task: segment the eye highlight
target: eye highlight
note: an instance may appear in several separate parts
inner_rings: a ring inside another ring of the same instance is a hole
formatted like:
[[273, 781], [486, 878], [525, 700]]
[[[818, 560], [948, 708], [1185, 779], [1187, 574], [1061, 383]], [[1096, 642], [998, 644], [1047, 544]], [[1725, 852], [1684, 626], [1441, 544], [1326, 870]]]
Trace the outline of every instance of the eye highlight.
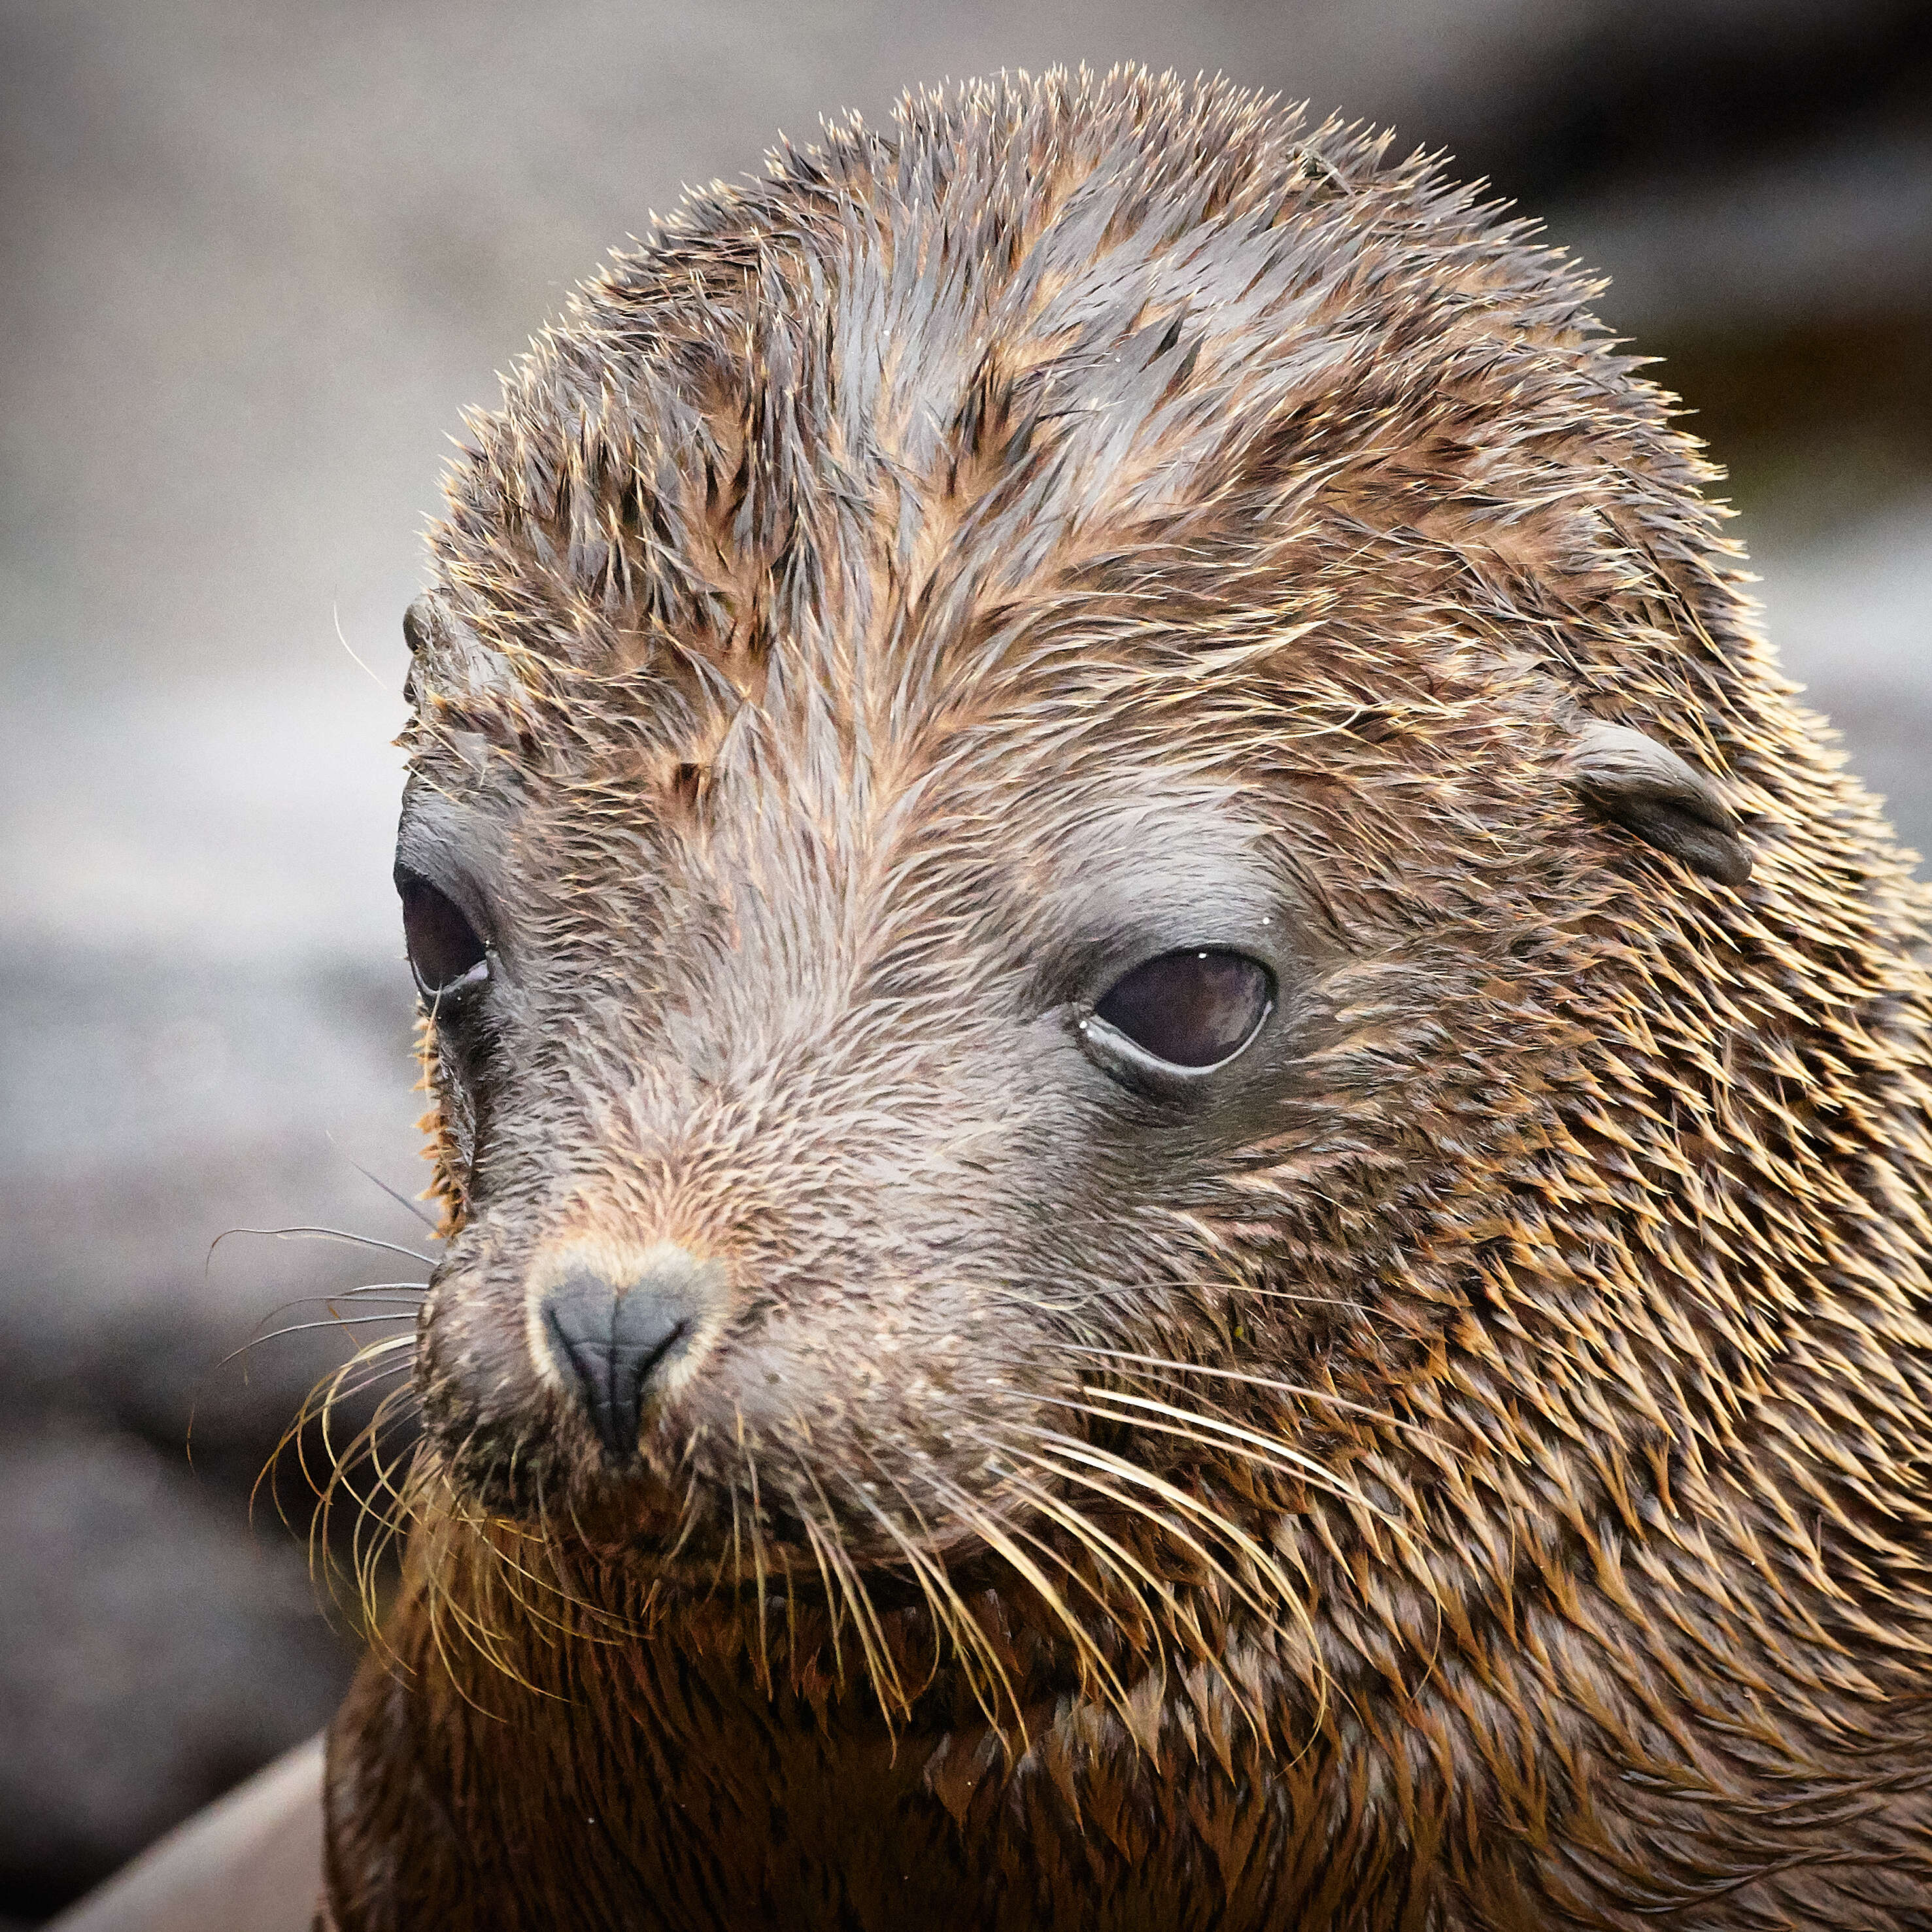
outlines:
[[405, 877], [398, 879], [408, 955], [418, 987], [424, 1000], [434, 1004], [468, 989], [488, 977], [488, 947], [461, 910], [445, 893], [425, 880]]
[[1150, 960], [1124, 975], [1096, 1002], [1094, 1016], [1153, 1059], [1170, 1068], [1197, 1071], [1215, 1066], [1238, 1053], [1252, 1039], [1273, 1005], [1274, 976], [1259, 962], [1232, 951], [1210, 949], [1178, 951]]

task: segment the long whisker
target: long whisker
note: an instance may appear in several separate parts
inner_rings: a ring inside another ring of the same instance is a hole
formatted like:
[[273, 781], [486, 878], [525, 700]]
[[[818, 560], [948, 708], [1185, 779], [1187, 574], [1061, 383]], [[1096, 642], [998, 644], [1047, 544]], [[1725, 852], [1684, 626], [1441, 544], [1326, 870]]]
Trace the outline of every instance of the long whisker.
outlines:
[[[1161, 1514], [1142, 1499], [1118, 1489], [1088, 1470], [1067, 1466], [1042, 1453], [1006, 1444], [1004, 1452], [1047, 1474], [1077, 1484], [1154, 1524], [1214, 1576], [1222, 1577], [1238, 1594], [1264, 1615], [1270, 1614], [1265, 1600], [1232, 1575], [1213, 1552], [1184, 1526]], [[1214, 1522], [1220, 1520], [1212, 1512], [1205, 1512]]]
[[[388, 1372], [376, 1366], [381, 1357], [411, 1342], [413, 1338], [400, 1335], [365, 1346], [321, 1382], [306, 1398], [266, 1463], [255, 1486], [258, 1492], [262, 1478], [271, 1477], [283, 1452], [293, 1442], [296, 1447], [298, 1463], [313, 1491], [318, 1489], [307, 1466], [301, 1432], [334, 1405], [380, 1381]], [[353, 1381], [359, 1370], [364, 1379]]]
[[[453, 1617], [460, 1635], [485, 1662], [534, 1695], [547, 1695], [504, 1655], [501, 1634], [485, 1622], [451, 1580], [440, 1578], [429, 1619], [433, 1640], [451, 1684], [464, 1701], [481, 1715], [502, 1722], [501, 1713], [493, 1712], [477, 1700], [454, 1666], [436, 1607]], [[476, 1576], [478, 1552], [472, 1548], [466, 1568]], [[472, 1537], [481, 1535], [483, 1526], [466, 1521], [464, 1526]], [[476, 1576], [478, 1598], [486, 1594], [488, 1586]], [[442, 1570], [446, 1563], [439, 1562], [436, 1568]]]
[[[1082, 1393], [1099, 1399], [1096, 1402], [1078, 1402], [1066, 1398], [1046, 1397], [1046, 1401], [1102, 1420], [1156, 1432], [1242, 1456], [1244, 1459], [1306, 1482], [1339, 1500], [1355, 1505], [1394, 1528], [1398, 1521], [1316, 1460], [1276, 1440], [1234, 1424], [1128, 1394], [1104, 1389], [1083, 1388]], [[1166, 1422], [1152, 1420], [1141, 1414], [1121, 1415], [1097, 1402], [1113, 1403], [1174, 1418]], [[1196, 1432], [1197, 1428], [1212, 1432], [1214, 1441]]]
[[370, 1423], [369, 1457], [376, 1475], [377, 1490], [392, 1498], [388, 1508], [379, 1509], [372, 1504], [366, 1509], [363, 1520], [374, 1520], [377, 1532], [369, 1539], [356, 1579], [365, 1628], [373, 1631], [379, 1622], [376, 1585], [377, 1568], [382, 1556], [399, 1537], [407, 1514], [403, 1480], [406, 1478], [407, 1465], [391, 1463], [384, 1456], [382, 1434], [389, 1422], [391, 1409], [406, 1410], [413, 1401], [413, 1389], [406, 1384], [387, 1394], [379, 1403]]
[[[504, 1545], [506, 1534], [514, 1544], [529, 1540], [520, 1529], [512, 1525], [504, 1529], [493, 1525], [489, 1541], [495, 1575], [502, 1588], [541, 1636], [551, 1630], [564, 1637], [586, 1636], [556, 1615], [541, 1599], [554, 1596], [568, 1606], [573, 1600], [553, 1578], [541, 1576]], [[530, 1594], [519, 1586], [520, 1582], [530, 1586]]]
[[[374, 1478], [366, 1494], [358, 1494], [344, 1480], [360, 1505], [351, 1537], [351, 1568], [364, 1629], [373, 1630], [377, 1622], [376, 1570], [381, 1556], [393, 1541], [402, 1520], [400, 1492], [383, 1449], [382, 1435], [398, 1410], [406, 1408], [413, 1394], [406, 1386], [392, 1390], [384, 1396], [358, 1440]], [[392, 1501], [385, 1508], [378, 1500], [386, 1495]]]
[[[967, 1635], [956, 1622], [940, 1588], [952, 1594], [938, 1565], [872, 1498], [862, 1494], [860, 1501], [895, 1547], [905, 1558], [932, 1616], [936, 1633], [942, 1631], [952, 1637], [955, 1650], [976, 1697], [992, 1724], [997, 1724], [996, 1712], [988, 1709], [969, 1652]], [[933, 1684], [944, 1661], [940, 1646], [935, 1640], [932, 1665], [924, 1681], [912, 1694], [915, 1700]]]
[[[1286, 1606], [1303, 1630], [1311, 1659], [1319, 1672], [1315, 1722], [1318, 1728], [1328, 1693], [1328, 1674], [1321, 1666], [1310, 1612], [1272, 1562], [1264, 1565], [1280, 1590], [1273, 1602], [1220, 1561], [1185, 1527], [1154, 1508], [1148, 1500], [1105, 1480], [1090, 1470], [1064, 1464], [1052, 1456], [1014, 1447], [1009, 1450], [1045, 1472], [1093, 1491], [1128, 1513], [1143, 1518], [1195, 1558], [1210, 1576], [1217, 1577], [1271, 1630], [1280, 1631], [1276, 1611]], [[1191, 1511], [1203, 1524], [1235, 1540], [1245, 1540], [1235, 1526], [1206, 1506], [1196, 1504]], [[1252, 1710], [1237, 1690], [1234, 1701], [1258, 1736], [1265, 1732], [1265, 1720]], [[1197, 1630], [1190, 1630], [1192, 1645], [1204, 1660], [1219, 1664]], [[1168, 1629], [1180, 1635], [1178, 1621], [1171, 1615], [1166, 1620]]]
[[1307, 1400], [1388, 1426], [1414, 1434], [1446, 1450], [1451, 1446], [1423, 1426], [1386, 1411], [1378, 1410], [1310, 1384], [1292, 1382], [1250, 1372], [1070, 1343], [1060, 1344], [1066, 1352], [1141, 1366], [1157, 1370], [1236, 1382]]
[[342, 1155], [358, 1172], [434, 1234], [438, 1225], [434, 1218], [424, 1212], [418, 1202], [410, 1199], [350, 1156]]
[[[340, 1382], [332, 1388], [329, 1400], [337, 1404], [349, 1402], [378, 1388], [385, 1382], [410, 1374], [412, 1365], [408, 1352], [412, 1351], [414, 1336], [407, 1334], [388, 1337], [380, 1342], [368, 1344], [348, 1366], [354, 1373], [344, 1372]], [[320, 1408], [304, 1413], [299, 1419], [304, 1424], [318, 1418]], [[400, 1358], [386, 1364], [380, 1357], [400, 1352]]]
[[835, 1587], [826, 1552], [818, 1527], [808, 1510], [798, 1504], [800, 1521], [820, 1573], [828, 1610], [828, 1623], [833, 1654], [835, 1678], [842, 1694], [846, 1684], [841, 1642], [840, 1593]]
[[[943, 1562], [932, 1552], [935, 1539], [923, 1514], [902, 1481], [868, 1452], [867, 1460], [902, 1502], [928, 1546], [906, 1535], [867, 1497], [862, 1498], [911, 1564], [938, 1625], [952, 1637], [955, 1651], [974, 1696], [994, 1732], [1003, 1735], [998, 1694], [1002, 1691], [1019, 1734], [1022, 1754], [1029, 1746], [1024, 1707], [1001, 1656], [980, 1619], [962, 1598]], [[938, 1673], [940, 1661], [936, 1650], [932, 1675]]]
[[1333, 1307], [1346, 1310], [1366, 1317], [1372, 1312], [1368, 1305], [1348, 1297], [1316, 1295], [1295, 1291], [1267, 1287], [1255, 1282], [1235, 1282], [1228, 1285], [1233, 1292], [1267, 1299], [1277, 1300], [1300, 1306]]
[[[734, 1590], [742, 1583], [743, 1571], [742, 1547], [741, 1511], [736, 1484], [734, 1480], [729, 1485], [729, 1499], [731, 1513], [731, 1534], [728, 1551], [732, 1568]], [[722, 1582], [726, 1552], [721, 1553], [713, 1576], [712, 1590], [713, 1593]]]
[[332, 1239], [392, 1252], [433, 1269], [436, 1264], [435, 1258], [394, 1243], [320, 1225], [303, 1224], [279, 1228], [235, 1227], [224, 1231], [211, 1243], [207, 1257], [210, 1263], [216, 1250], [227, 1239], [238, 1235], [280, 1239]]
[[[195, 1427], [202, 1397], [211, 1379], [224, 1369], [264, 1343], [316, 1328], [356, 1326], [356, 1322], [334, 1313], [334, 1302], [354, 1296], [368, 1296], [374, 1299], [392, 1298], [376, 1292], [412, 1288], [415, 1283], [376, 1283], [336, 1292], [333, 1294], [296, 1298], [272, 1310], [261, 1318], [247, 1340], [220, 1358], [198, 1377], [189, 1408], [184, 1446], [189, 1463], [193, 1464]], [[328, 1320], [294, 1325], [263, 1334], [260, 1330], [289, 1309], [320, 1303], [332, 1310]], [[286, 1434], [276, 1446], [272, 1455], [278, 1457], [288, 1444]], [[396, 1320], [406, 1318], [400, 1312], [374, 1318]], [[309, 1414], [305, 1405], [296, 1426], [300, 1426]], [[400, 1303], [404, 1296], [397, 1294], [393, 1298]], [[248, 1370], [244, 1367], [243, 1381], [248, 1381]]]
[[[1058, 1456], [1066, 1457], [1088, 1472], [1100, 1472], [1133, 1489], [1142, 1489], [1211, 1529], [1232, 1544], [1276, 1591], [1278, 1602], [1293, 1605], [1306, 1624], [1307, 1615], [1292, 1582], [1273, 1555], [1248, 1533], [1220, 1513], [1155, 1473], [1078, 1438], [1036, 1426], [1022, 1425], [1030, 1437], [1052, 1445]], [[1196, 1542], [1195, 1551], [1214, 1571], [1223, 1576], [1257, 1612], [1272, 1622], [1276, 1604], [1229, 1571]], [[1170, 1534], [1186, 1534], [1120, 1491], [1106, 1489], [1114, 1501], [1166, 1525]], [[1077, 1475], [1073, 1470], [1061, 1468], [1058, 1473], [1099, 1489], [1089, 1474]]]
[[807, 1463], [804, 1472], [826, 1512], [826, 1552], [852, 1612], [855, 1629], [880, 1705], [890, 1724], [894, 1706], [909, 1716], [910, 1709], [896, 1669], [892, 1663], [883, 1627], [878, 1623], [876, 1611], [838, 1532], [837, 1520], [814, 1470]]
[[974, 1431], [974, 1438], [999, 1454], [1004, 1465], [1001, 1478], [1021, 1492], [1034, 1507], [1076, 1537], [1132, 1591], [1147, 1590], [1166, 1603], [1172, 1600], [1168, 1586], [1115, 1539], [1109, 1536], [1080, 1512], [1030, 1480], [1012, 1466], [1006, 1446]]
[[[502, 1544], [506, 1534], [520, 1542], [528, 1540], [518, 1527], [493, 1522], [486, 1526], [484, 1539], [488, 1550], [493, 1577], [542, 1637], [551, 1632], [566, 1640], [596, 1640], [594, 1636], [568, 1622], [518, 1586], [516, 1578], [527, 1582], [537, 1597], [554, 1598], [567, 1608], [581, 1602], [553, 1577], [542, 1576], [515, 1558]], [[520, 1674], [512, 1670], [506, 1673], [547, 1698], [560, 1701], [562, 1694], [532, 1684]]]
[[[446, 1512], [446, 1521], [460, 1521], [470, 1532], [470, 1546], [466, 1569], [478, 1586], [473, 1594], [458, 1590], [446, 1579], [437, 1599], [454, 1618], [475, 1651], [500, 1672], [534, 1694], [550, 1696], [517, 1668], [505, 1652], [506, 1634], [484, 1620], [490, 1578], [501, 1578], [501, 1551], [493, 1523], [467, 1512]], [[469, 1694], [466, 1684], [452, 1676], [458, 1693], [481, 1712], [485, 1708]], [[431, 1622], [447, 1669], [452, 1664], [433, 1616]], [[476, 1438], [473, 1428], [458, 1460]]]
[[[260, 1331], [278, 1317], [291, 1309], [318, 1305], [332, 1307], [336, 1302], [356, 1300], [358, 1304], [392, 1302], [419, 1309], [427, 1295], [422, 1284], [402, 1283], [375, 1283], [293, 1298], [271, 1309], [257, 1323], [250, 1341], [262, 1339]], [[275, 1334], [295, 1331], [276, 1330]]]
[[740, 1417], [740, 1444], [746, 1464], [749, 1492], [750, 1534], [757, 1597], [756, 1618], [759, 1670], [768, 1696], [772, 1690], [767, 1642], [766, 1612], [767, 1576], [756, 1460], [749, 1447], [744, 1444], [742, 1420]]
[[[548, 1574], [539, 1576], [536, 1571], [518, 1564], [513, 1565], [537, 1587], [586, 1617], [602, 1630], [586, 1633], [596, 1641], [619, 1643], [643, 1634], [643, 1626], [631, 1616], [614, 1610], [568, 1587], [558, 1574], [554, 1552], [559, 1548], [556, 1533], [550, 1526], [548, 1499], [539, 1475], [536, 1485], [538, 1526], [535, 1533], [518, 1529], [518, 1540], [533, 1548], [544, 1561]], [[507, 1554], [504, 1561], [514, 1563]]]
[[[301, 1472], [316, 1501], [310, 1520], [308, 1539], [310, 1568], [332, 1575], [323, 1562], [328, 1527], [337, 1497], [346, 1494], [354, 1498], [358, 1511], [350, 1544], [352, 1573], [358, 1579], [358, 1597], [373, 1608], [374, 1556], [366, 1556], [365, 1519], [374, 1515], [380, 1525], [393, 1525], [395, 1512], [382, 1510], [377, 1500], [386, 1490], [394, 1496], [396, 1490], [382, 1450], [382, 1433], [412, 1398], [407, 1384], [391, 1390], [352, 1439], [338, 1448], [334, 1438], [334, 1418], [341, 1404], [407, 1366], [399, 1363], [394, 1372], [383, 1368], [382, 1358], [412, 1344], [412, 1336], [390, 1336], [360, 1349], [322, 1381], [305, 1400], [261, 1472], [251, 1495], [251, 1508], [266, 1480], [279, 1516], [288, 1521], [278, 1480], [279, 1458], [292, 1442]], [[310, 1464], [304, 1432], [311, 1423], [320, 1423], [328, 1459], [326, 1480], [319, 1481]], [[366, 1495], [356, 1484], [353, 1472], [359, 1460], [367, 1460], [375, 1478]], [[340, 1604], [340, 1597], [332, 1580], [328, 1594]]]
[[244, 1354], [264, 1344], [317, 1330], [351, 1328], [359, 1326], [415, 1320], [414, 1313], [398, 1311], [355, 1316], [332, 1316], [327, 1318], [295, 1324], [252, 1338], [223, 1358], [217, 1366], [225, 1366]]
[[[1126, 1690], [1093, 1636], [1073, 1612], [1058, 1588], [1021, 1546], [1021, 1541], [1036, 1542], [1027, 1532], [1008, 1528], [965, 1491], [941, 1478], [934, 1478], [948, 1503], [1006, 1562], [1030, 1586], [1066, 1632], [1084, 1665], [1103, 1686], [1126, 1716], [1132, 1714]], [[1049, 1550], [1048, 1561], [1056, 1560]]]

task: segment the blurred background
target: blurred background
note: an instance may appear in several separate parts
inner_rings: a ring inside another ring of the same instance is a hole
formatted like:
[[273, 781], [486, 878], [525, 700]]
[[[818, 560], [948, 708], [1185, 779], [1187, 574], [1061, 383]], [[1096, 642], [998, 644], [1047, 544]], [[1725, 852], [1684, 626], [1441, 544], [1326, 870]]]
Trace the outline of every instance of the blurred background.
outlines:
[[399, 780], [400, 628], [448, 436], [572, 283], [692, 182], [754, 172], [764, 143], [847, 106], [883, 118], [899, 88], [1000, 68], [1132, 58], [1237, 80], [1397, 128], [1400, 144], [1445, 148], [1613, 279], [1601, 313], [1653, 354], [1730, 472], [1774, 640], [1917, 849], [1932, 831], [1932, 7], [1911, 0], [0, 0], [0, 1927], [41, 1919], [166, 1827], [326, 1719], [353, 1662], [351, 1640], [319, 1613], [300, 1544], [248, 1490], [305, 1391], [352, 1340], [310, 1297], [427, 1271], [388, 1250], [224, 1230], [327, 1226], [428, 1252], [405, 1197], [419, 1189], [409, 994], [387, 870]]

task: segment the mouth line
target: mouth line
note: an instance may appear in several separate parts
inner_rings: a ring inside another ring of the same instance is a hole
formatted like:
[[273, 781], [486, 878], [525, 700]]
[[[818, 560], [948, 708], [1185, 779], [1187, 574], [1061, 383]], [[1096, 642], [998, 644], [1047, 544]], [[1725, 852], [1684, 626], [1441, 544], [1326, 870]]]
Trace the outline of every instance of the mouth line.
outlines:
[[[985, 1536], [964, 1530], [937, 1538], [902, 1517], [897, 1538], [870, 1514], [799, 1504], [774, 1481], [762, 1483], [755, 1529], [749, 1521], [752, 1496], [745, 1486], [732, 1486], [704, 1482], [675, 1501], [658, 1486], [661, 1476], [640, 1484], [617, 1480], [598, 1458], [591, 1492], [532, 1515], [514, 1510], [489, 1511], [507, 1532], [538, 1542], [560, 1576], [576, 1575], [591, 1600], [651, 1603], [661, 1612], [766, 1627], [771, 1616], [912, 1615], [946, 1626], [975, 1600], [1036, 1594], [1041, 1578], [1016, 1565]], [[1001, 1520], [1060, 1591], [1108, 1618], [1101, 1598], [1077, 1547], [1061, 1547], [1049, 1524]]]
[[870, 1589], [876, 1580], [903, 1577], [911, 1601], [920, 1597], [920, 1571], [940, 1572], [952, 1588], [986, 1588], [1012, 1568], [981, 1536], [963, 1529], [934, 1538], [925, 1526], [899, 1518], [896, 1535], [872, 1516], [826, 1508], [808, 1509], [764, 1484], [754, 1520], [752, 1492], [704, 1482], [687, 1490], [675, 1474], [634, 1455], [619, 1469], [601, 1456], [582, 1472], [590, 1485], [537, 1508], [520, 1508], [508, 1497], [478, 1498], [486, 1514], [516, 1534], [548, 1545], [558, 1556], [620, 1567], [640, 1579], [699, 1594], [740, 1590], [755, 1595], [760, 1571], [769, 1588], [838, 1593], [841, 1575], [863, 1575]]
[[[799, 1606], [832, 1610], [848, 1603], [848, 1588], [836, 1569], [824, 1569], [808, 1546], [777, 1546], [767, 1538], [762, 1577], [748, 1544], [734, 1550], [728, 1538], [722, 1546], [668, 1556], [660, 1545], [638, 1542], [625, 1546], [620, 1558], [642, 1582], [668, 1588], [682, 1600], [736, 1606], [752, 1615], [761, 1597], [768, 1604], [792, 1599]], [[916, 1567], [899, 1552], [860, 1552], [846, 1547], [843, 1564], [877, 1611], [930, 1608], [931, 1598]], [[922, 1550], [922, 1559], [942, 1574], [947, 1588], [968, 1597], [1011, 1583], [1010, 1567], [995, 1552], [982, 1546], [952, 1561]]]

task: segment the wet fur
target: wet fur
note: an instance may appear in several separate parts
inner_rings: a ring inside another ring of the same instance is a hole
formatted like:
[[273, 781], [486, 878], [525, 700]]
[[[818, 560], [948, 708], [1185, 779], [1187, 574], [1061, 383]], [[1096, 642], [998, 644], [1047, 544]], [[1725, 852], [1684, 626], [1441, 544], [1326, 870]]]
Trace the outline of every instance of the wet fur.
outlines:
[[[1926, 907], [1870, 800], [1790, 701], [1666, 400], [1591, 321], [1577, 271], [1420, 160], [1234, 92], [1126, 74], [975, 85], [776, 155], [764, 181], [704, 192], [582, 290], [472, 429], [414, 630], [413, 809], [489, 887], [504, 982], [490, 1020], [431, 1034], [448, 1250], [422, 1323], [406, 1590], [332, 1737], [328, 1878], [340, 1930], [647, 1926], [1902, 1928], [1926, 1924], [1932, 1868]], [[727, 1256], [735, 1300], [689, 1390], [622, 1476], [530, 1374], [517, 1297], [536, 1248], [584, 1229]], [[1246, 1084], [1190, 1112], [1122, 1095], [1078, 1058], [1068, 993], [1196, 902], [1208, 916], [1274, 920], [1283, 1010]], [[1666, 746], [1706, 825], [1742, 826], [1751, 874], [1592, 804], [1575, 749], [1610, 724]]]

